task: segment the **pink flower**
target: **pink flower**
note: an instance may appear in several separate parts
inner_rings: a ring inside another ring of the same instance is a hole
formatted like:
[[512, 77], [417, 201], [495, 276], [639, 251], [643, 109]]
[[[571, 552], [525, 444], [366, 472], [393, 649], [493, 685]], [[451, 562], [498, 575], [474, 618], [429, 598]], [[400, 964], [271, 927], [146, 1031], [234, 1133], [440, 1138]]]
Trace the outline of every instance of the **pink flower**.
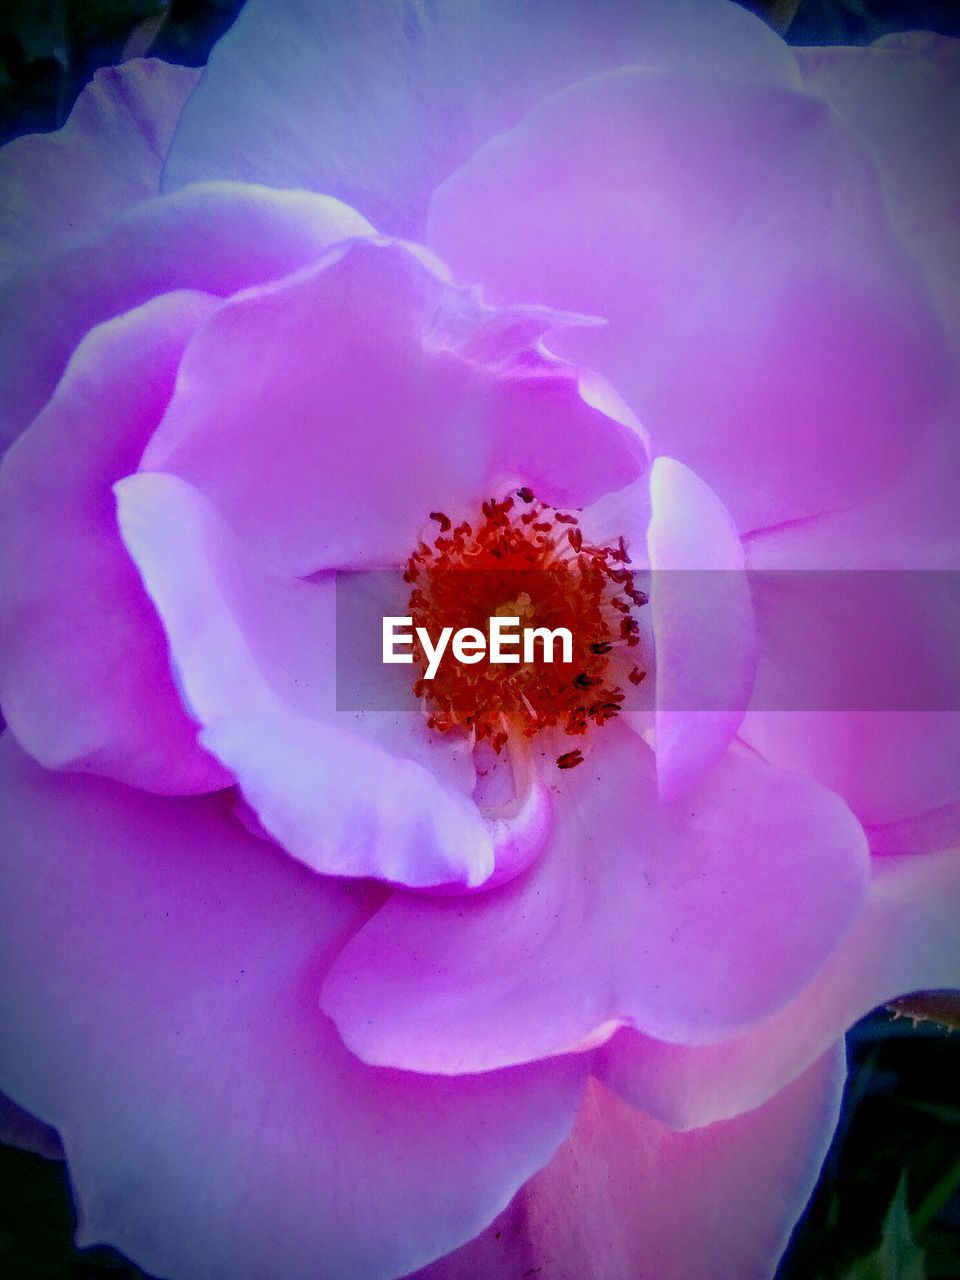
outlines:
[[[15, 141], [0, 158], [4, 187], [0, 423], [0, 630], [1, 1088], [62, 1137], [85, 1242], [108, 1241], [160, 1276], [353, 1280], [488, 1278], [769, 1277], [815, 1181], [840, 1105], [845, 1028], [897, 993], [960, 983], [960, 715], [953, 578], [958, 558], [956, 181], [949, 138], [927, 132], [930, 103], [957, 80], [957, 46], [919, 37], [796, 55], [744, 10], [723, 4], [410, 6], [251, 0], [202, 75], [141, 60], [97, 76], [60, 134]], [[524, 554], [624, 565], [566, 607], [634, 617], [590, 668], [615, 707], [589, 711], [585, 733], [556, 689], [529, 713], [507, 698], [501, 754], [467, 734], [489, 708], [458, 685], [430, 728], [406, 667], [389, 669], [389, 710], [338, 711], [335, 570], [402, 569], [426, 538], [448, 568], [485, 522], [510, 525]]]

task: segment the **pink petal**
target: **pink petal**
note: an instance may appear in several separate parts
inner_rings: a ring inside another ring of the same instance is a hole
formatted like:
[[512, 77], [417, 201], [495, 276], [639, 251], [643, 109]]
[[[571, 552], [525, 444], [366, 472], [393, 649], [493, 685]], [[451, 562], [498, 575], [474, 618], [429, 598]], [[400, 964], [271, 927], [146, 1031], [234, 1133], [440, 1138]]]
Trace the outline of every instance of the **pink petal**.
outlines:
[[119, 524], [125, 541], [163, 622], [184, 700], [202, 727], [201, 741], [236, 778], [264, 829], [290, 853], [323, 874], [382, 878], [420, 888], [456, 882], [473, 886], [489, 879], [494, 863], [493, 839], [470, 795], [474, 772], [455, 745], [430, 734], [412, 693], [408, 711], [368, 715], [336, 711], [336, 594], [334, 581], [305, 582], [280, 576], [250, 553], [196, 491], [178, 477], [142, 472], [117, 484]]
[[[636, 574], [636, 586], [650, 594], [647, 534], [651, 518], [651, 472], [647, 471], [638, 481], [615, 492], [607, 494], [584, 510], [579, 519], [586, 541], [598, 546], [615, 545], [623, 536], [632, 569]], [[619, 670], [617, 678], [625, 686], [635, 662], [650, 675], [654, 675], [656, 656], [652, 608], [642, 607], [634, 615], [639, 628], [637, 648], [620, 650], [614, 659]], [[653, 743], [656, 717], [656, 680], [648, 678], [638, 687], [630, 685], [628, 694], [619, 718], [649, 743]]]
[[824, 963], [862, 907], [868, 864], [863, 833], [839, 799], [803, 779], [772, 770], [752, 757], [728, 754], [696, 791], [674, 804], [658, 804], [653, 756], [626, 727], [606, 726], [588, 760], [558, 787], [553, 840], [530, 872], [495, 893], [462, 900], [451, 913], [446, 903], [397, 893], [334, 962], [324, 988], [323, 1005], [353, 1050], [366, 1061], [447, 1073], [481, 1070], [556, 1054], [607, 1038], [620, 1022], [680, 1043], [707, 1043], [726, 1038], [789, 1001]]
[[960, 847], [960, 800], [897, 822], [865, 827], [871, 851], [877, 854], [927, 853]]
[[480, 361], [450, 345], [447, 313], [469, 305], [420, 254], [399, 243], [356, 241], [333, 252], [313, 270], [241, 297], [224, 307], [190, 348], [176, 395], [142, 462], [146, 469], [174, 472], [204, 493], [251, 547], [283, 571], [303, 576], [327, 567], [380, 567], [404, 564], [434, 509], [472, 516], [497, 485], [522, 477], [547, 502], [581, 505], [636, 478], [647, 462], [644, 441], [631, 424], [618, 421], [583, 400], [577, 370], [516, 343], [514, 330], [488, 336], [488, 359]]
[[803, 1071], [857, 1020], [879, 1004], [915, 990], [957, 987], [960, 983], [960, 854], [954, 850], [940, 854], [875, 859], [865, 910], [823, 968], [790, 1004], [739, 1038], [710, 1046], [690, 1047], [666, 1044], [627, 1030], [620, 1031], [602, 1050], [598, 1070], [601, 1078], [627, 1100], [674, 1128], [683, 1129], [714, 1123], [763, 1104]]
[[56, 1131], [21, 1108], [4, 1095], [0, 1095], [0, 1142], [51, 1160], [62, 1160], [64, 1156], [63, 1149]]
[[807, 86], [826, 99], [847, 125], [863, 139], [876, 163], [893, 220], [915, 256], [925, 265], [933, 288], [956, 334], [960, 337], [960, 256], [957, 245], [958, 211], [960, 207], [960, 175], [957, 163], [957, 121], [960, 110], [960, 41], [924, 32], [890, 35], [865, 48], [850, 47], [796, 50]]
[[960, 537], [924, 537], [922, 519], [912, 520], [910, 508], [879, 507], [873, 511], [800, 525], [751, 540], [747, 551], [761, 647], [753, 700], [742, 727], [742, 737], [773, 764], [810, 775], [843, 796], [863, 822], [875, 827], [906, 821], [960, 800], [960, 664], [956, 642], [960, 627]]
[[478, 1239], [408, 1280], [507, 1280], [539, 1274], [552, 1280], [618, 1280], [660, 1277], [694, 1280], [734, 1277], [738, 1280], [770, 1280], [794, 1225], [814, 1187], [836, 1125], [845, 1073], [843, 1046], [837, 1046], [793, 1084], [758, 1110], [689, 1134], [672, 1133], [647, 1116], [623, 1104], [599, 1084], [591, 1084], [571, 1138]]
[[716, 68], [773, 83], [797, 83], [798, 73], [789, 51], [762, 23], [733, 5], [692, 0], [650, 0], [629, 4], [598, 0], [587, 9], [577, 0], [518, 5], [500, 0], [473, 6], [307, 5], [290, 0], [252, 0], [213, 52], [198, 91], [178, 131], [163, 178], [168, 189], [212, 177], [331, 192], [355, 204], [384, 229], [420, 237], [426, 203], [433, 188], [486, 140], [516, 124], [539, 100], [584, 76], [627, 63]]
[[684, 465], [662, 457], [657, 459], [650, 474], [652, 516], [646, 535], [651, 574], [650, 596], [656, 651], [656, 744], [658, 787], [662, 799], [672, 800], [695, 783], [721, 758], [740, 726], [750, 695], [757, 658], [756, 630], [741, 543], [729, 514], [709, 488]]
[[142, 203], [122, 213], [98, 235], [58, 253], [0, 284], [0, 450], [16, 438], [49, 398], [78, 342], [91, 327], [160, 293], [192, 288], [220, 296], [285, 275], [318, 258], [329, 245], [345, 237], [370, 233], [370, 227], [360, 215], [336, 201], [299, 192], [276, 192], [236, 185], [208, 184]]
[[228, 775], [196, 742], [196, 726], [185, 712], [171, 678], [166, 641], [117, 532], [110, 485], [134, 466], [169, 400], [183, 347], [216, 303], [201, 293], [168, 294], [95, 329], [82, 341], [53, 399], [4, 461], [0, 474], [0, 576], [3, 582], [3, 613], [0, 625], [0, 698], [5, 718], [23, 746], [48, 767], [93, 771], [161, 793], [204, 791], [225, 785]]
[[802, 94], [715, 78], [629, 69], [585, 81], [544, 102], [519, 127], [487, 144], [435, 192], [427, 239], [462, 280], [483, 280], [492, 302], [533, 301], [606, 317], [607, 327], [566, 332], [551, 340], [552, 348], [609, 376], [651, 434], [655, 449], [688, 464], [719, 495], [742, 532], [845, 505], [889, 482], [921, 449], [928, 418], [941, 401], [948, 374], [938, 323], [918, 273], [892, 235], [872, 164], [826, 106]]
[[118, 67], [101, 68], [80, 94], [64, 126], [53, 133], [30, 135], [16, 139], [0, 151], [0, 187], [5, 195], [0, 210], [0, 275], [28, 265], [37, 258], [98, 232], [126, 207], [159, 193], [161, 167], [182, 108], [199, 79], [199, 71], [152, 59], [133, 59]]
[[2, 751], [3, 894], [0, 939], [3, 1086], [18, 1102], [57, 1126], [64, 1141], [81, 1222], [79, 1243], [110, 1242], [155, 1274], [245, 1280], [279, 1275], [292, 1280], [389, 1280], [451, 1250], [480, 1231], [565, 1138], [579, 1104], [587, 1062], [581, 1059], [453, 1082], [369, 1069], [348, 1054], [316, 1006], [316, 988], [331, 957], [376, 902], [368, 890], [318, 878], [242, 831], [216, 801], [160, 800], [98, 781], [44, 774], [6, 741]]

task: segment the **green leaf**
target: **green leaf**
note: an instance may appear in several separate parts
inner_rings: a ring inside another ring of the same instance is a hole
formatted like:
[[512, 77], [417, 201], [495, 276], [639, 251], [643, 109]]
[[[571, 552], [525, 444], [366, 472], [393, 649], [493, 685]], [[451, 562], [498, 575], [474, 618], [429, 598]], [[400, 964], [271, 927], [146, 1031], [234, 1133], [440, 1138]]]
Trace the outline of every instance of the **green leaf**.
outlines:
[[912, 1216], [911, 1222], [914, 1230], [919, 1233], [923, 1233], [955, 1194], [960, 1186], [960, 1158], [954, 1164], [938, 1181]]
[[914, 1099], [902, 1098], [897, 1100], [902, 1106], [930, 1116], [948, 1125], [955, 1125], [960, 1126], [960, 1106], [954, 1106], [947, 1104], [933, 1104]]
[[923, 1252], [914, 1240], [911, 1228], [906, 1195], [906, 1174], [901, 1178], [885, 1219], [879, 1249], [855, 1263], [843, 1280], [927, 1280]]

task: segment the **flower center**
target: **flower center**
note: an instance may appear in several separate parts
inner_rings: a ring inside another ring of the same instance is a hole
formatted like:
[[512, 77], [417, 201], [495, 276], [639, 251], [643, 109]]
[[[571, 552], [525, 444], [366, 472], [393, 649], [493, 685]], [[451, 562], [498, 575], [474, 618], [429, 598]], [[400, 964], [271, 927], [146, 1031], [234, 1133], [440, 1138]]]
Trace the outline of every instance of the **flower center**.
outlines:
[[[423, 628], [434, 643], [444, 627], [477, 629], [487, 637], [486, 652], [470, 665], [452, 660], [441, 665], [431, 680], [425, 678], [429, 660], [418, 639], [413, 644], [414, 661], [420, 670], [413, 691], [423, 703], [429, 726], [440, 733], [462, 728], [480, 740], [489, 739], [498, 754], [514, 732], [529, 738], [551, 728], [575, 738], [617, 716], [626, 697], [622, 684], [640, 684], [646, 672], [623, 658], [639, 644], [639, 626], [633, 612], [648, 600], [635, 586], [625, 539], [607, 547], [586, 542], [577, 517], [539, 502], [526, 486], [501, 501], [485, 500], [478, 518], [455, 525], [442, 511], [429, 513], [440, 529], [432, 545], [422, 538], [406, 565], [403, 579], [413, 587], [407, 607], [415, 628]], [[517, 660], [509, 665], [490, 661], [491, 618], [519, 618]], [[573, 639], [568, 653], [551, 643], [552, 661], [547, 660], [547, 634], [564, 627]], [[583, 762], [579, 748], [558, 754], [557, 766], [564, 770]]]

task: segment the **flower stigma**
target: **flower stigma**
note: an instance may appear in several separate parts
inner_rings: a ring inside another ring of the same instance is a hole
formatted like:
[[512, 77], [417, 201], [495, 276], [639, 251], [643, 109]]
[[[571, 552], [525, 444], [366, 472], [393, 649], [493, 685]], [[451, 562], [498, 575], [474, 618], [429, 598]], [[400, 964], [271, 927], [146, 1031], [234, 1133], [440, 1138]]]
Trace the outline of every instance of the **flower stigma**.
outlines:
[[[441, 733], [464, 729], [478, 741], [488, 740], [498, 755], [514, 734], [528, 739], [550, 729], [576, 738], [618, 716], [626, 696], [624, 686], [640, 684], [646, 673], [633, 661], [641, 632], [633, 611], [647, 603], [647, 595], [636, 587], [626, 542], [621, 536], [615, 545], [594, 545], [585, 540], [578, 517], [538, 501], [528, 486], [503, 499], [484, 500], [478, 518], [456, 524], [441, 510], [429, 514], [440, 530], [431, 543], [423, 537], [405, 565], [404, 579], [412, 588], [407, 608], [414, 625], [413, 660], [419, 671], [412, 690], [422, 703], [429, 727]], [[431, 638], [446, 629], [476, 629], [488, 638], [487, 650], [469, 663], [446, 662], [428, 679], [429, 657], [416, 633], [419, 627]], [[517, 654], [504, 665], [490, 660], [492, 620], [518, 619]], [[569, 631], [573, 645], [559, 657], [548, 651], [549, 632]], [[560, 752], [556, 767], [569, 770], [584, 761], [581, 749]]]

